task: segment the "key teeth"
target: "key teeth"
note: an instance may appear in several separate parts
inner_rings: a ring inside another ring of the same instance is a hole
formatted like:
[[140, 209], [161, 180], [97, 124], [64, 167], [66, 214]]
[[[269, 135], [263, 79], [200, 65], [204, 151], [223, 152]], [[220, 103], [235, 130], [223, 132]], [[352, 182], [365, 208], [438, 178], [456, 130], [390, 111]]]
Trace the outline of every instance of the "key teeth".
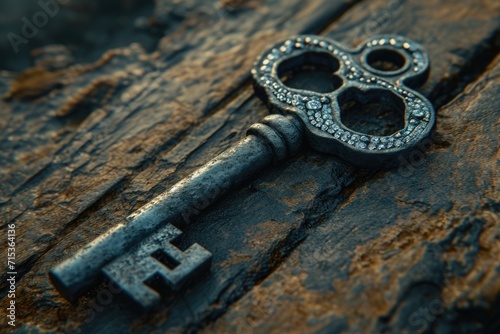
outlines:
[[[142, 241], [136, 249], [114, 260], [102, 269], [103, 273], [113, 282], [117, 285], [137, 304], [143, 309], [148, 309], [157, 305], [161, 300], [161, 294], [165, 294], [163, 290], [172, 292], [179, 291], [197, 277], [210, 269], [212, 258], [212, 254], [198, 244], [194, 244], [184, 252], [171, 244], [172, 236], [178, 236], [179, 230], [173, 226], [169, 224]], [[159, 259], [153, 257], [151, 254], [160, 250], [175, 260], [177, 264], [174, 268], [170, 268]], [[155, 286], [155, 280], [167, 289], [160, 289]]]
[[247, 135], [253, 135], [261, 139], [270, 147], [273, 152], [275, 162], [283, 161], [299, 152], [303, 142], [303, 132], [301, 123], [291, 116], [287, 117], [275, 114], [264, 118], [261, 123], [257, 123], [251, 126], [247, 132]]

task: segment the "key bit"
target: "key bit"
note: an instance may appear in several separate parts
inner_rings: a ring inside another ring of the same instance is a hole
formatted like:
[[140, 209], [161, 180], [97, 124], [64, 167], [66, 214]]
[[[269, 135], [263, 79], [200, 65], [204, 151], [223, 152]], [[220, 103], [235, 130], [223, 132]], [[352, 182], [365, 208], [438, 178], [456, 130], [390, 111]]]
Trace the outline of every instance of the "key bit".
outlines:
[[139, 247], [129, 253], [122, 255], [103, 267], [102, 271], [109, 279], [122, 289], [143, 308], [149, 308], [157, 304], [160, 300], [160, 295], [149, 286], [162, 286], [168, 291], [177, 291], [210, 268], [212, 254], [196, 243], [183, 252], [170, 243], [181, 235], [181, 231], [169, 224], [168, 224], [139, 243]]
[[[73, 256], [52, 269], [49, 274], [53, 283], [63, 296], [72, 301], [98, 283], [103, 274], [118, 285], [136, 302], [146, 308], [156, 305], [161, 299], [154, 282], [159, 280], [171, 290], [178, 290], [210, 268], [212, 254], [196, 243], [183, 252], [171, 243], [182, 233], [175, 226], [181, 226], [199, 212], [198, 208], [208, 206], [229, 190], [239, 185], [272, 164], [282, 161], [298, 153], [305, 138], [318, 151], [339, 156], [354, 165], [366, 168], [385, 168], [394, 166], [397, 157], [408, 155], [431, 131], [435, 122], [435, 113], [430, 101], [411, 88], [421, 84], [426, 80], [429, 69], [428, 55], [421, 45], [400, 36], [381, 36], [367, 41], [355, 49], [349, 49], [332, 40], [317, 36], [298, 36], [276, 45], [259, 57], [252, 71], [257, 95], [266, 103], [273, 114], [250, 127], [245, 138], [127, 218], [125, 222], [116, 226], [86, 246]], [[392, 105], [404, 114], [405, 127], [388, 136], [368, 135], [351, 130], [342, 123], [341, 106], [352, 98], [364, 104], [376, 99]], [[321, 93], [291, 88], [285, 85], [280, 78], [280, 74], [306, 65], [316, 65], [329, 69], [340, 83], [333, 92]], [[395, 69], [378, 66], [385, 61], [393, 62]]]

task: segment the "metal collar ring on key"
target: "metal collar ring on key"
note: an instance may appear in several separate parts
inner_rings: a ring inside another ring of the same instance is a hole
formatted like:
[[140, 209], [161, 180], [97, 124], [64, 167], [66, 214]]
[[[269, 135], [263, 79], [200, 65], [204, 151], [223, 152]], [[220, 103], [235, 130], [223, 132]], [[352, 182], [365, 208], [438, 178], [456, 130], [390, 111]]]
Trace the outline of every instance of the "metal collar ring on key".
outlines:
[[[305, 125], [307, 137], [311, 145], [319, 151], [336, 155], [357, 166], [367, 168], [385, 168], [394, 166], [398, 162], [396, 157], [408, 155], [419, 142], [430, 134], [435, 122], [435, 113], [430, 101], [409, 87], [421, 85], [427, 78], [429, 70], [428, 55], [422, 46], [401, 36], [382, 36], [369, 40], [356, 49], [351, 50], [334, 41], [319, 36], [299, 36], [276, 45], [260, 57], [252, 71], [255, 81], [256, 92], [269, 106], [270, 110], [286, 115], [290, 113], [298, 115]], [[382, 96], [404, 115], [405, 127], [389, 136], [369, 135], [353, 131], [344, 125], [341, 118], [341, 104], [348, 99], [356, 98], [362, 102], [367, 102], [377, 96]], [[290, 88], [281, 81], [279, 75], [280, 71], [298, 68], [306, 64], [327, 67], [333, 70], [336, 77], [342, 81], [340, 87], [328, 94]], [[372, 66], [375, 60], [392, 61], [398, 65], [397, 70], [384, 70]]]

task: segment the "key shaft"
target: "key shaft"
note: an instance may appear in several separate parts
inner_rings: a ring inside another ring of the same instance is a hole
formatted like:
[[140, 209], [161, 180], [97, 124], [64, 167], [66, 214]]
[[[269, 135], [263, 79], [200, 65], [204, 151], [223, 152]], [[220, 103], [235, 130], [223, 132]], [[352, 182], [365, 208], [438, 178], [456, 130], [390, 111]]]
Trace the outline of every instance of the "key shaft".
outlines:
[[103, 267], [125, 253], [130, 252], [139, 242], [153, 233], [167, 223], [179, 226], [189, 223], [189, 219], [214, 202], [229, 190], [239, 185], [270, 165], [286, 159], [299, 151], [303, 141], [302, 122], [292, 116], [269, 115], [261, 122], [251, 126], [245, 138], [209, 162], [201, 168], [160, 195], [128, 217], [125, 222], [114, 227], [90, 243], [73, 256], [49, 271], [51, 280], [64, 297], [70, 300], [75, 300], [98, 282], [102, 276]]

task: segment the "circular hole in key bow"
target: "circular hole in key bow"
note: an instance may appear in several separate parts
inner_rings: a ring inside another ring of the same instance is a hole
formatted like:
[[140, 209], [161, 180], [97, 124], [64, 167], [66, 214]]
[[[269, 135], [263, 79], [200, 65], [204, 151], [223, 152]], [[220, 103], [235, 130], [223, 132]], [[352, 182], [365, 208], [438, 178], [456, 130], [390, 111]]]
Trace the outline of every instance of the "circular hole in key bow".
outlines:
[[279, 64], [278, 71], [278, 75], [281, 81], [288, 87], [293, 89], [306, 90], [321, 93], [328, 93], [336, 90], [343, 85], [342, 79], [335, 74], [341, 65], [338, 60], [329, 54], [322, 52], [307, 52], [297, 56], [286, 60]]
[[405, 105], [402, 99], [393, 93], [387, 90], [374, 89], [364, 92], [356, 88], [352, 88], [343, 92], [338, 99], [341, 111], [341, 119], [343, 124], [348, 128], [356, 132], [366, 134], [380, 136], [388, 136], [404, 128], [404, 115]]
[[376, 70], [384, 72], [395, 72], [401, 69], [406, 66], [407, 61], [405, 56], [399, 52], [395, 50], [386, 48], [381, 48], [379, 49], [371, 50], [366, 56], [366, 63], [370, 66]]

